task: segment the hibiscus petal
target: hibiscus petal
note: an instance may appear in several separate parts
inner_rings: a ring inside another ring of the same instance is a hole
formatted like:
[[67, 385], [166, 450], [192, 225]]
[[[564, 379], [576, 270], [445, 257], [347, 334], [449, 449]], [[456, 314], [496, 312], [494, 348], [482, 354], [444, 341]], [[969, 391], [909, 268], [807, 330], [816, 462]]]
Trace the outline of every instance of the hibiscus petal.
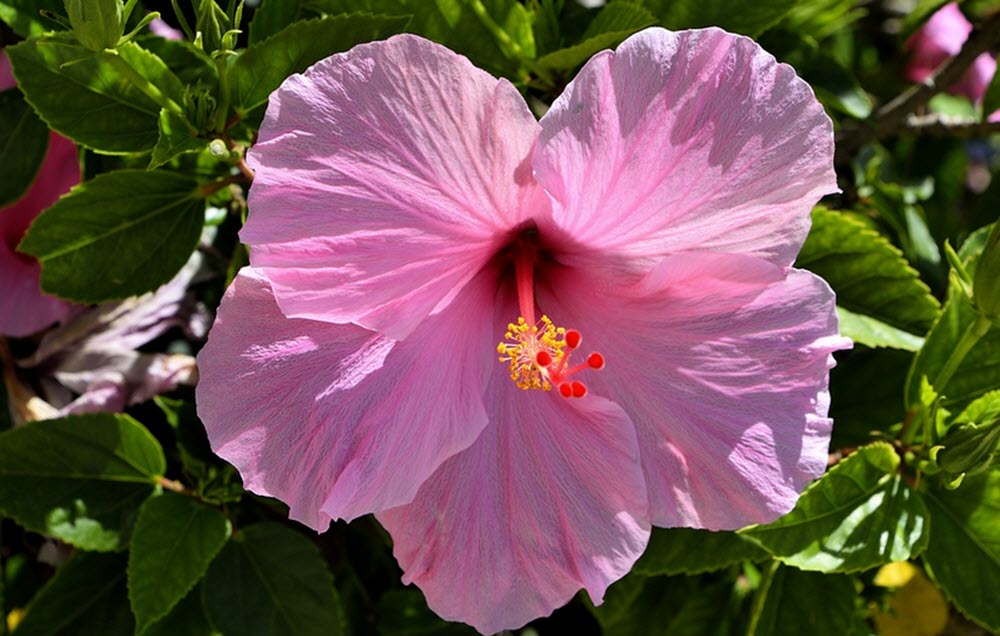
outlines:
[[489, 320], [474, 320], [484, 307], [492, 307], [494, 291], [478, 280], [470, 282], [448, 310], [428, 320], [405, 342], [398, 343], [357, 326], [284, 318], [276, 304], [267, 279], [254, 269], [244, 269], [227, 292], [207, 343], [199, 355], [198, 409], [215, 452], [238, 467], [249, 490], [279, 498], [290, 505], [292, 517], [322, 532], [333, 518], [350, 518], [410, 502], [421, 484], [446, 458], [471, 445], [487, 422], [481, 398], [486, 363], [494, 363], [495, 335], [488, 332]]
[[[825, 471], [831, 423], [827, 387], [833, 351], [851, 346], [849, 340], [839, 337], [833, 293], [824, 281], [807, 271], [783, 269], [750, 256], [687, 254], [665, 258], [639, 285], [614, 289], [581, 279], [579, 272], [555, 277], [540, 300], [542, 309], [582, 331], [588, 344], [603, 352], [607, 368], [585, 378], [592, 392], [616, 400], [636, 423], [654, 525], [730, 529], [770, 521], [791, 509], [805, 485]], [[566, 293], [573, 284], [580, 293]]]
[[0, 210], [0, 298], [4, 299], [0, 314], [0, 334], [18, 337], [28, 335], [64, 318], [71, 310], [72, 304], [41, 291], [40, 282], [41, 267], [34, 258], [14, 251], [33, 220], [81, 179], [75, 145], [65, 139], [51, 132], [48, 149], [36, 178], [25, 194], [13, 204]]
[[304, 74], [291, 76], [271, 97], [267, 115], [249, 159], [256, 174], [249, 201], [251, 213], [241, 236], [251, 247], [251, 264], [265, 270], [284, 315], [338, 323], [352, 322], [401, 340], [427, 315], [444, 304], [484, 265], [511, 229], [525, 218], [524, 208], [547, 204], [531, 177], [530, 156], [539, 127], [515, 87], [472, 66], [467, 59], [419, 37], [405, 35], [359, 47], [319, 62]]
[[393, 537], [395, 555], [404, 571], [403, 581], [421, 587], [431, 608], [444, 619], [465, 621], [485, 634], [518, 627], [563, 605], [582, 587], [598, 605], [609, 585], [627, 573], [648, 542], [647, 501], [633, 425], [618, 405], [594, 396], [569, 401], [552, 392], [519, 390], [503, 373], [497, 373], [486, 397], [492, 420], [474, 445], [449, 460], [424, 484], [411, 504], [378, 514], [378, 519]]
[[751, 254], [789, 267], [808, 232], [810, 207], [824, 194], [836, 191], [832, 126], [809, 86], [787, 65], [779, 63], [750, 39], [713, 28], [675, 33], [652, 27], [625, 40], [616, 51], [594, 55], [545, 115], [534, 162], [536, 177], [553, 199], [553, 223], [584, 246], [652, 259], [689, 249]]

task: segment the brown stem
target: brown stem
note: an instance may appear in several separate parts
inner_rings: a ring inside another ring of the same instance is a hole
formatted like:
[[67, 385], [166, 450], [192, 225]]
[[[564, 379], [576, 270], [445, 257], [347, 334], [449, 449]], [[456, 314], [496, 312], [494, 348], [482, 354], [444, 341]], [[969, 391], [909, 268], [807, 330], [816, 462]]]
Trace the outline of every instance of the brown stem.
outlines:
[[158, 484], [166, 490], [185, 495], [193, 496], [193, 492], [178, 481], [168, 479], [165, 477], [159, 477]]
[[854, 152], [870, 142], [890, 136], [904, 129], [910, 114], [925, 106], [934, 95], [956, 83], [978, 56], [1000, 44], [1000, 11], [983, 22], [972, 32], [959, 53], [947, 61], [923, 82], [912, 86], [879, 109], [870, 120], [851, 125], [846, 125], [837, 136], [837, 161], [843, 161], [849, 158]]
[[934, 114], [926, 115], [911, 115], [906, 119], [903, 129], [908, 133], [939, 137], [961, 138], [963, 139], [981, 137], [1000, 132], [1000, 121], [984, 121], [949, 118]]
[[244, 184], [248, 183], [247, 177], [242, 174], [240, 175], [235, 175], [223, 178], [213, 182], [202, 185], [198, 190], [201, 197], [207, 197], [216, 192], [230, 185], [238, 183], [240, 184]]
[[242, 154], [237, 163], [237, 166], [242, 174], [248, 182], [252, 183], [254, 177], [254, 173], [252, 169], [247, 165]]

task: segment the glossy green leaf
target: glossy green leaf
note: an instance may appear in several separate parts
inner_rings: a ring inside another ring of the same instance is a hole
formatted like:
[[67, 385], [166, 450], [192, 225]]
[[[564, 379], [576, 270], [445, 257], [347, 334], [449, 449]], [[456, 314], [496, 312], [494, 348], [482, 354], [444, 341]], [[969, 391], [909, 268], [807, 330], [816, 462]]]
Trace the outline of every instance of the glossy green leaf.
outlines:
[[748, 537], [732, 532], [715, 532], [706, 530], [682, 528], [654, 528], [647, 548], [633, 568], [633, 572], [648, 575], [696, 574], [720, 569], [745, 560], [763, 560], [768, 558], [769, 554]]
[[342, 614], [332, 580], [320, 554], [308, 539], [287, 527], [269, 523], [248, 526], [234, 536], [212, 564], [203, 584], [203, 603], [212, 624], [225, 634], [238, 634], [242, 636], [283, 636], [289, 634], [300, 636], [337, 636], [343, 632]]
[[103, 174], [74, 188], [70, 193], [36, 219], [19, 246], [20, 251], [35, 256], [42, 264], [42, 288], [49, 293], [79, 302], [90, 303], [140, 294], [154, 289], [170, 280], [189, 258], [197, 243], [203, 223], [204, 203], [195, 180], [190, 177], [162, 171], [123, 170]]
[[0, 0], [0, 20], [9, 25], [14, 32], [25, 38], [43, 33], [51, 30], [55, 27], [54, 23], [43, 18], [40, 12], [46, 10], [57, 13], [64, 13], [64, 2], [60, 0]]
[[872, 317], [855, 313], [841, 307], [837, 307], [837, 312], [841, 334], [852, 339], [855, 343], [875, 348], [890, 348], [916, 352], [923, 346], [924, 339], [908, 332], [886, 324]]
[[758, 593], [752, 613], [748, 636], [841, 636], [852, 633], [855, 594], [854, 585], [849, 577], [844, 575], [807, 572], [790, 567], [778, 565], [767, 576]]
[[263, 0], [255, 12], [249, 27], [249, 41], [251, 45], [258, 43], [276, 34], [296, 21], [301, 11], [302, 0]]
[[768, 525], [752, 527], [742, 532], [756, 540], [782, 562], [801, 569], [828, 572], [846, 572], [866, 570], [885, 563], [910, 559], [922, 552], [928, 541], [928, 514], [922, 502], [896, 472], [900, 461], [894, 449], [886, 443], [876, 443], [861, 448], [840, 462], [807, 488], [792, 511]]
[[158, 136], [158, 119], [161, 106], [136, 85], [134, 75], [122, 69], [122, 64], [128, 65], [139, 77], [153, 85], [163, 94], [177, 102], [181, 101], [182, 85], [160, 58], [132, 43], [118, 47], [118, 60], [110, 53], [95, 53], [62, 38], [40, 36], [7, 48], [15, 73], [28, 101], [52, 128], [78, 143], [102, 152], [114, 153], [147, 151], [155, 146]]
[[167, 615], [179, 601], [185, 597], [206, 572], [212, 560], [224, 546], [230, 532], [230, 524], [222, 512], [206, 506], [189, 497], [167, 492], [160, 496], [148, 499], [141, 508], [132, 534], [128, 567], [129, 598], [137, 621], [137, 628], [140, 632], [151, 624]]
[[231, 101], [240, 113], [246, 113], [265, 103], [270, 95], [291, 74], [301, 72], [319, 60], [363, 42], [386, 38], [400, 31], [407, 24], [407, 18], [352, 14], [298, 22], [267, 39], [248, 48], [230, 67]]
[[16, 631], [17, 636], [126, 636], [134, 633], [134, 620], [129, 609], [126, 593], [124, 554], [99, 554], [78, 552], [72, 559], [60, 567], [55, 576], [33, 599]]
[[147, 169], [152, 170], [168, 162], [181, 154], [200, 151], [208, 145], [209, 140], [197, 136], [197, 131], [193, 131], [188, 123], [181, 117], [164, 108], [159, 115], [159, 138], [153, 152]]
[[621, 1], [604, 6], [585, 31], [580, 43], [554, 51], [539, 58], [537, 62], [542, 67], [553, 70], [570, 70], [587, 61], [591, 56], [599, 51], [614, 47], [630, 35], [641, 29], [656, 24], [656, 18], [648, 11], [637, 3]]
[[0, 433], [0, 512], [31, 530], [52, 536], [83, 549], [101, 551], [118, 550], [125, 546], [128, 531], [140, 504], [151, 492], [165, 469], [165, 459], [158, 443], [143, 426], [127, 415], [92, 414], [35, 423]]
[[1000, 389], [986, 394], [971, 403], [960, 413], [954, 418], [954, 422], [961, 423], [965, 422], [979, 424], [987, 424], [1000, 418]]
[[14, 201], [24, 194], [34, 179], [39, 169], [48, 145], [48, 129], [27, 103], [20, 91], [13, 89], [0, 92], [0, 175], [4, 175], [0, 182], [0, 208]]
[[49, 535], [86, 550], [117, 550], [124, 546], [128, 531], [140, 504], [150, 493], [167, 466], [160, 446], [144, 427], [128, 415], [100, 414], [74, 416], [35, 423], [0, 433], [0, 511], [29, 529]]
[[923, 559], [930, 574], [954, 605], [969, 617], [992, 630], [1000, 630], [1000, 607], [994, 582], [1000, 580], [1000, 472], [995, 470], [984, 475], [967, 478], [957, 490], [930, 489], [924, 496], [931, 515], [930, 540]]
[[209, 88], [215, 87], [219, 81], [216, 67], [209, 56], [190, 42], [185, 40], [172, 40], [153, 35], [148, 35], [136, 38], [137, 44], [159, 57], [175, 76], [185, 85], [199, 85]]
[[874, 318], [891, 326], [917, 334], [923, 334], [939, 313], [938, 303], [899, 250], [886, 239], [861, 221], [845, 213], [816, 208], [811, 216], [813, 225], [796, 262], [796, 266], [810, 270], [827, 280], [837, 294], [838, 305], [852, 312]]
[[663, 26], [673, 30], [713, 26], [717, 26], [731, 32], [755, 36], [778, 21], [796, 5], [796, 0], [759, 0], [734, 6], [730, 0], [645, 0], [644, 4], [660, 21]]

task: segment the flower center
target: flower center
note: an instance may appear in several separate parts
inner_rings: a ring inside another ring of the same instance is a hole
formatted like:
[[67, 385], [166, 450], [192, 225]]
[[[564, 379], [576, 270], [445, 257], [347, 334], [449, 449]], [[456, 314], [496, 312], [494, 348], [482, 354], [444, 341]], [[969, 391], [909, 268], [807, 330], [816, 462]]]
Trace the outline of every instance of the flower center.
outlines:
[[510, 377], [522, 390], [537, 389], [549, 391], [555, 386], [562, 396], [568, 398], [580, 398], [586, 396], [587, 388], [581, 381], [569, 379], [574, 375], [586, 369], [602, 369], [605, 362], [602, 354], [595, 352], [589, 354], [584, 362], [574, 365], [570, 365], [570, 356], [582, 345], [582, 337], [579, 331], [556, 326], [545, 314], [536, 322], [533, 282], [533, 273], [537, 257], [537, 248], [519, 240], [513, 247], [515, 272], [520, 310], [521, 314], [516, 322], [508, 323], [504, 341], [498, 343], [499, 361], [509, 365]]

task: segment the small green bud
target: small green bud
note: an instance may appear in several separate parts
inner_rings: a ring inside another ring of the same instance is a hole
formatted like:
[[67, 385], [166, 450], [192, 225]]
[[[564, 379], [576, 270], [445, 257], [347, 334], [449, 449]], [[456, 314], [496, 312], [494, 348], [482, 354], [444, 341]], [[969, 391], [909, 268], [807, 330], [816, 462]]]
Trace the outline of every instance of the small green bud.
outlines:
[[219, 158], [227, 157], [229, 155], [229, 151], [224, 141], [220, 139], [214, 139], [209, 145], [209, 149], [212, 155]]
[[994, 324], [1000, 324], [1000, 222], [996, 222], [993, 226], [975, 270], [973, 285], [973, 298], [976, 308]]
[[231, 27], [229, 16], [217, 4], [215, 0], [200, 0], [196, 12], [196, 30], [201, 36], [200, 41], [203, 48], [206, 52], [211, 53], [224, 47], [224, 35]]
[[952, 429], [941, 441], [943, 448], [934, 455], [934, 459], [943, 471], [952, 475], [957, 475], [975, 471], [989, 466], [1000, 439], [1000, 418], [984, 424], [967, 423]]
[[65, 6], [74, 35], [82, 46], [93, 51], [100, 51], [110, 48], [115, 48], [123, 36], [126, 18], [122, 0], [65, 0]]
[[192, 87], [190, 86], [185, 89], [183, 100], [185, 115], [189, 122], [198, 130], [205, 130], [210, 124], [215, 113], [217, 105], [215, 99], [208, 90], [200, 87]]

